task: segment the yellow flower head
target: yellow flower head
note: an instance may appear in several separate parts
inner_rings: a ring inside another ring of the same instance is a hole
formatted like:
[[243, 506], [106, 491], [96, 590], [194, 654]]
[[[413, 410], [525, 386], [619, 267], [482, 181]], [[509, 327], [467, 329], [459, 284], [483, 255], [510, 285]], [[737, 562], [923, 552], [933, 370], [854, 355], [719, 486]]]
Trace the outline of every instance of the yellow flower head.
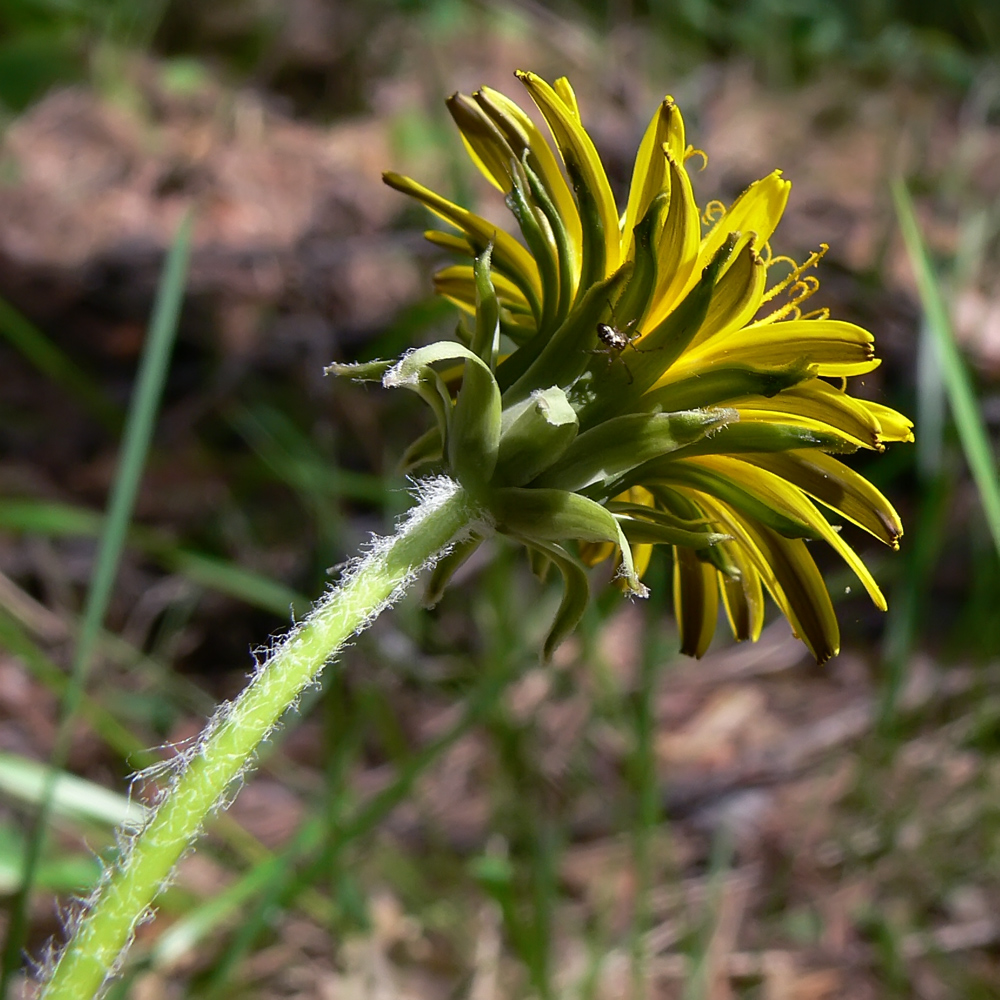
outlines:
[[[679, 110], [669, 97], [661, 103], [640, 143], [625, 211], [620, 212], [568, 80], [550, 85], [532, 73], [517, 73], [552, 133], [554, 150], [530, 117], [510, 99], [488, 88], [447, 101], [468, 152], [486, 178], [503, 192], [524, 242], [406, 177], [387, 172], [385, 182], [422, 202], [455, 231], [428, 231], [429, 241], [473, 260], [445, 268], [435, 276], [436, 289], [474, 318], [473, 329], [459, 328], [461, 343], [441, 343], [410, 352], [397, 362], [331, 366], [334, 372], [415, 389], [433, 406], [437, 424], [409, 449], [407, 464], [441, 463], [476, 497], [498, 530], [527, 544], [535, 568], [559, 567], [567, 587], [546, 648], [547, 653], [576, 625], [588, 598], [584, 567], [617, 552], [624, 584], [637, 594], [652, 544], [671, 545], [674, 561], [674, 598], [683, 652], [700, 657], [712, 641], [721, 600], [736, 640], [757, 639], [763, 626], [765, 588], [820, 663], [839, 651], [839, 631], [829, 595], [806, 541], [822, 538], [845, 559], [881, 610], [886, 602], [868, 570], [816, 502], [896, 548], [903, 531], [897, 514], [880, 491], [832, 456], [912, 440], [911, 422], [890, 408], [848, 395], [845, 379], [877, 367], [871, 333], [802, 305], [819, 287], [812, 272], [826, 247], [799, 264], [771, 253], [769, 242], [787, 203], [790, 185], [777, 171], [753, 184], [727, 208], [717, 201], [699, 211], [685, 165], [692, 154]], [[474, 537], [440, 565], [430, 586], [435, 594], [482, 538]]]

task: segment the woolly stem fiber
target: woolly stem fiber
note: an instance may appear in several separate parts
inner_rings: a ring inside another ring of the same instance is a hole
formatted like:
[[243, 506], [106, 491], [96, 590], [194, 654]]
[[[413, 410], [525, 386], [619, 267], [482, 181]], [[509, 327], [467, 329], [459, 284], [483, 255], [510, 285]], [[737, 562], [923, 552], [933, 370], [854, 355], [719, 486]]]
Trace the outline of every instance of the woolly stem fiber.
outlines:
[[471, 528], [479, 513], [464, 491], [446, 478], [419, 485], [419, 502], [392, 537], [375, 539], [368, 552], [346, 570], [343, 581], [320, 601], [310, 615], [280, 642], [239, 697], [218, 711], [150, 819], [125, 847], [117, 865], [107, 872], [54, 967], [41, 995], [44, 1000], [85, 1000], [99, 995], [123, 960], [137, 925], [148, 916], [157, 895], [170, 879], [177, 862], [198, 835], [208, 817], [226, 801], [226, 794], [251, 768], [256, 751], [306, 687], [315, 682], [323, 667], [349, 639], [365, 628], [406, 589], [420, 571], [436, 562]]

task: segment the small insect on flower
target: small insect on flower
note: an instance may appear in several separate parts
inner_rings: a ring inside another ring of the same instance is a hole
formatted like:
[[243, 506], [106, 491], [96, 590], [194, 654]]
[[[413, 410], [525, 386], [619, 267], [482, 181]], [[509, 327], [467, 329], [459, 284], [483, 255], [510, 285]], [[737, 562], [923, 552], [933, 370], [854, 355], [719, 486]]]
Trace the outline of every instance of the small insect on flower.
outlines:
[[607, 356], [609, 368], [616, 359], [620, 361], [631, 385], [634, 381], [633, 375], [627, 364], [621, 355], [626, 348], [631, 347], [633, 351], [641, 352], [634, 342], [640, 337], [641, 333], [637, 328], [639, 317], [634, 318], [621, 329], [615, 326], [614, 309], [609, 302], [611, 313], [612, 324], [601, 322], [596, 323], [596, 333], [603, 347], [592, 350], [591, 354]]

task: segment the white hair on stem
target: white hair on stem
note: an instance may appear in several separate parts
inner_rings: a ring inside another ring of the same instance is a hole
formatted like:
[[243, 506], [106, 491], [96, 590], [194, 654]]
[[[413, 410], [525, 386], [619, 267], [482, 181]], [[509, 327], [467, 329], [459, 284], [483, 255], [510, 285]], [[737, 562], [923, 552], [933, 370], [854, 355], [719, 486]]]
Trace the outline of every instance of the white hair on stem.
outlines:
[[[219, 705], [198, 741], [178, 752], [176, 760], [143, 773], [150, 778], [170, 778], [158, 799], [168, 818], [160, 823], [158, 809], [138, 831], [122, 831], [121, 852], [117, 866], [107, 869], [89, 899], [67, 921], [77, 932], [62, 956], [76, 956], [74, 968], [88, 955], [92, 968], [98, 953], [107, 956], [104, 982], [92, 996], [103, 996], [139, 925], [153, 914], [152, 872], [167, 872], [156, 880], [157, 894], [171, 882], [179, 860], [189, 851], [207, 819], [230, 801], [252, 767], [260, 745], [270, 737], [288, 711], [334, 657], [384, 610], [398, 600], [420, 572], [434, 565], [471, 534], [491, 534], [493, 525], [452, 479], [442, 476], [411, 484], [417, 502], [403, 518], [392, 537], [372, 537], [363, 555], [345, 565], [339, 581], [317, 602], [310, 614], [273, 645], [236, 701]], [[60, 978], [51, 954], [45, 957], [45, 977], [61, 997], [74, 981], [72, 971]], [[89, 914], [105, 914], [104, 925], [118, 930], [97, 929]], [[135, 912], [117, 904], [116, 895], [135, 902]], [[120, 933], [127, 922], [124, 948]]]

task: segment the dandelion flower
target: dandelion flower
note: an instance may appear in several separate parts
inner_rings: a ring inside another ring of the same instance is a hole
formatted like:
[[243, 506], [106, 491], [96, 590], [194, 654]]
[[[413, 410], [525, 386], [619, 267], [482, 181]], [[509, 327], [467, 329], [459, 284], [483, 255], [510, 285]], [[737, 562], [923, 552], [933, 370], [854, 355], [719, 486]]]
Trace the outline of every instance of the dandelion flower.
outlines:
[[[813, 272], [826, 246], [799, 262], [772, 253], [771, 241], [791, 188], [778, 170], [751, 185], [731, 204], [696, 205], [686, 164], [698, 152], [688, 145], [681, 112], [668, 96], [658, 108], [641, 141], [624, 210], [620, 209], [567, 79], [550, 85], [531, 72], [519, 77], [551, 132], [552, 145], [518, 104], [489, 87], [447, 101], [469, 155], [489, 182], [503, 192], [521, 239], [404, 176], [387, 172], [385, 183], [419, 201], [451, 228], [426, 232], [429, 241], [466, 259], [437, 272], [434, 287], [470, 317], [458, 339], [411, 351], [396, 362], [330, 366], [337, 373], [413, 389], [432, 406], [436, 424], [410, 447], [404, 463], [444, 467], [473, 495], [496, 530], [525, 544], [540, 575], [555, 565], [565, 580], [564, 599], [546, 642], [546, 655], [576, 626], [589, 598], [585, 566], [616, 557], [623, 587], [643, 595], [641, 576], [654, 544], [672, 549], [675, 609], [684, 653], [701, 657], [712, 641], [721, 605], [736, 640], [757, 639], [763, 627], [766, 590], [820, 663], [838, 652], [840, 639], [831, 599], [807, 543], [822, 539], [846, 561], [880, 610], [887, 603], [869, 570], [826, 515], [833, 511], [895, 549], [903, 531], [898, 515], [883, 494], [836, 456], [912, 439], [911, 422], [889, 407], [849, 395], [845, 380], [877, 368], [872, 335], [860, 326], [831, 318], [827, 309], [803, 310], [820, 285]], [[458, 546], [438, 565], [430, 584], [433, 598], [484, 537], [480, 532]]]

